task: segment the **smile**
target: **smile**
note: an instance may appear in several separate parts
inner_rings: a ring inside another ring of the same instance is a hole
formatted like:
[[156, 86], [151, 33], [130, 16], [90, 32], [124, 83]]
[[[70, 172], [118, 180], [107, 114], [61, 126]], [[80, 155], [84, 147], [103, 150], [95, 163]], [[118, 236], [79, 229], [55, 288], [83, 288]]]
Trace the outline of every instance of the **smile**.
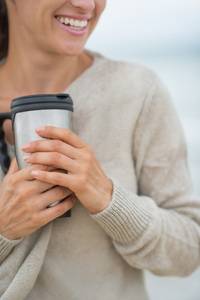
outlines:
[[88, 21], [89, 20], [80, 20], [66, 17], [62, 17], [56, 16], [56, 19], [61, 23], [69, 27], [74, 30], [82, 30], [87, 27]]

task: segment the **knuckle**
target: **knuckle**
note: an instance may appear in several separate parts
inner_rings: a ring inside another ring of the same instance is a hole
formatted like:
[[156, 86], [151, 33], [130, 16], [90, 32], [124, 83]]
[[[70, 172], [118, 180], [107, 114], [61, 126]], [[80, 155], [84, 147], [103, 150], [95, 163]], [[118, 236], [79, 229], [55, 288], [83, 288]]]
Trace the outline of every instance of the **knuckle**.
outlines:
[[32, 214], [31, 219], [32, 226], [38, 228], [36, 227], [40, 227], [44, 224], [43, 223], [42, 217], [37, 214]]
[[52, 126], [46, 126], [45, 129], [45, 131], [49, 134], [53, 133], [54, 129], [54, 127]]
[[29, 167], [31, 171], [38, 170], [46, 171], [51, 170], [51, 167], [47, 165], [42, 164], [38, 164], [37, 163], [27, 166]]
[[18, 216], [22, 216], [20, 217], [27, 216], [25, 217], [30, 216], [31, 216], [32, 211], [32, 207], [31, 207], [30, 203], [26, 202], [22, 203], [21, 202], [19, 206], [18, 204]]
[[14, 176], [10, 176], [12, 177], [5, 176], [5, 182], [8, 183], [9, 181], [9, 188], [11, 189], [15, 189], [18, 181], [17, 182], [17, 178]]
[[33, 146], [36, 151], [39, 147], [39, 141], [37, 140], [32, 142], [32, 148]]
[[62, 199], [66, 197], [66, 192], [64, 188], [60, 187], [55, 187], [54, 190], [56, 198], [57, 199], [61, 200]]
[[86, 148], [87, 152], [91, 154], [93, 154], [93, 151], [90, 145], [87, 145]]
[[65, 133], [67, 138], [70, 139], [71, 139], [72, 135], [73, 137], [73, 133], [70, 129], [66, 129], [66, 133]]
[[94, 159], [94, 154], [92, 148], [89, 146], [88, 146], [81, 151], [82, 160], [86, 162], [91, 163]]
[[83, 174], [81, 175], [85, 177], [85, 179], [89, 178], [91, 174], [91, 165], [87, 160], [85, 163], [80, 166], [80, 173]]
[[84, 174], [80, 175], [79, 176], [79, 177], [77, 181], [78, 186], [80, 190], [84, 190], [86, 188], [87, 184], [87, 176], [84, 175], [86, 174], [82, 175]]
[[38, 160], [39, 162], [39, 153], [37, 152], [33, 153], [32, 153], [30, 157], [30, 161], [33, 160], [37, 162]]
[[20, 203], [20, 204], [25, 203], [26, 208], [27, 206], [27, 210], [28, 212], [31, 208], [32, 210], [32, 203], [27, 201], [27, 200], [31, 195], [32, 194], [34, 189], [31, 186], [28, 190], [28, 188], [24, 188], [23, 186], [18, 186], [14, 193], [13, 201], [15, 204]]
[[59, 172], [55, 173], [54, 177], [55, 176], [54, 178], [55, 182], [59, 184], [61, 182], [62, 178], [62, 177], [61, 173], [57, 173]]
[[13, 203], [17, 204], [18, 202], [22, 202], [23, 198], [24, 198], [24, 194], [21, 187], [18, 187], [15, 191], [15, 193], [13, 199]]
[[19, 186], [16, 190], [16, 195], [19, 197], [23, 198], [26, 193], [27, 195], [27, 190], [25, 191], [22, 186]]
[[61, 154], [57, 152], [53, 152], [51, 155], [51, 157], [53, 161], [55, 164], [59, 163], [61, 158]]
[[51, 142], [52, 146], [52, 150], [53, 149], [57, 151], [59, 151], [60, 150], [62, 146], [62, 142], [59, 140], [52, 140]]
[[59, 204], [54, 207], [56, 214], [57, 215], [61, 215], [67, 210], [62, 206], [64, 205]]
[[24, 207], [24, 211], [29, 214], [32, 214], [33, 208], [31, 201], [26, 201]]
[[93, 159], [92, 153], [88, 152], [87, 153], [86, 151], [84, 160], [89, 163], [91, 163]]
[[45, 167], [41, 170], [44, 171], [40, 173], [40, 178], [45, 181], [46, 181], [48, 176], [46, 175], [49, 174], [45, 172], [49, 170], [47, 169], [49, 168]]

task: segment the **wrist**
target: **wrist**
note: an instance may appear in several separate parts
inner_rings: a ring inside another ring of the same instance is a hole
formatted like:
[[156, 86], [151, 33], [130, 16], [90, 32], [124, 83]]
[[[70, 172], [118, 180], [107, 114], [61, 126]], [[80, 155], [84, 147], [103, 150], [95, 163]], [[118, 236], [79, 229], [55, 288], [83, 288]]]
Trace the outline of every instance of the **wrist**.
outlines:
[[95, 205], [87, 210], [89, 210], [91, 214], [97, 214], [105, 210], [109, 205], [112, 199], [113, 188], [113, 184], [111, 180], [107, 178], [106, 184], [105, 182], [102, 188], [101, 187], [101, 192], [99, 197], [99, 201], [96, 201], [96, 205]]

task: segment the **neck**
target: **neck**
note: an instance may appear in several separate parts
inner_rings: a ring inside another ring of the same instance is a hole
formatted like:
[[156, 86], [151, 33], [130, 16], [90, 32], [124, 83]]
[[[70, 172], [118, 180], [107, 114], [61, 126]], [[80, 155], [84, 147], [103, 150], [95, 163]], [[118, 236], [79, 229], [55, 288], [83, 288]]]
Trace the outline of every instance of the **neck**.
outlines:
[[[51, 43], [49, 42], [48, 46], [43, 42], [42, 37], [39, 41], [39, 37], [33, 38], [29, 31], [19, 19], [19, 12], [17, 12], [18, 6], [16, 6], [16, 1], [8, 1], [9, 33], [9, 49], [7, 58], [4, 64], [0, 68], [0, 90], [5, 94], [0, 97], [8, 98], [12, 98], [29, 94], [45, 93], [58, 93], [62, 92], [83, 72], [92, 64], [92, 58], [84, 52], [80, 52], [80, 47], [76, 50], [69, 52], [63, 51], [61, 47], [55, 50], [55, 47], [51, 48]], [[73, 56], [67, 55], [63, 53], [77, 54]], [[45, 31], [43, 31], [43, 36], [44, 38]]]
[[4, 86], [4, 90], [8, 90], [11, 95], [11, 86], [13, 93], [12, 97], [21, 96], [30, 94], [51, 93], [58, 93], [62, 92], [86, 69], [92, 64], [92, 58], [85, 53], [75, 56], [67, 56], [48, 54], [50, 55], [35, 52], [33, 53], [29, 52], [25, 54], [24, 51], [13, 51], [11, 47], [6, 61], [2, 67], [2, 71], [3, 77], [1, 81], [8, 87]]

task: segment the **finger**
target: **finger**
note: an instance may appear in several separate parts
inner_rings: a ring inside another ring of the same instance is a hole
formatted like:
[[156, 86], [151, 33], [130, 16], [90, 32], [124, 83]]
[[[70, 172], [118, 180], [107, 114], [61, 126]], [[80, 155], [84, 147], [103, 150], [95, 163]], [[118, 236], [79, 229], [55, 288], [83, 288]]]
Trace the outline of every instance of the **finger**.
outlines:
[[45, 126], [43, 127], [39, 127], [35, 129], [35, 132], [39, 135], [46, 138], [54, 139], [58, 139], [63, 141], [76, 148], [82, 148], [86, 146], [86, 144], [76, 135], [70, 130], [68, 129], [51, 126]]
[[41, 218], [41, 221], [43, 224], [44, 225], [53, 220], [64, 214], [64, 213], [72, 208], [76, 201], [76, 199], [75, 195], [74, 195], [67, 197], [67, 198], [58, 204], [54, 206], [47, 208], [44, 209], [44, 210], [39, 213], [39, 217]]
[[35, 153], [29, 154], [25, 156], [24, 157], [25, 162], [35, 164], [40, 164], [44, 165], [53, 166], [54, 168], [58, 168], [66, 170], [71, 172], [75, 171], [75, 165], [76, 165], [73, 160], [62, 154], [54, 152], [47, 152], [49, 153], [41, 152], [37, 152]]
[[52, 140], [46, 139], [48, 140], [39, 140], [33, 141], [23, 145], [20, 149], [26, 153], [43, 152], [58, 152], [73, 159], [77, 158], [77, 153], [76, 148], [75, 148], [68, 144], [60, 140], [54, 139], [50, 139]]
[[73, 193], [71, 190], [65, 187], [59, 186], [54, 186], [54, 187], [44, 192], [37, 200], [38, 209], [40, 210], [49, 206], [58, 201], [62, 201], [63, 200]]
[[34, 179], [35, 180], [31, 181], [25, 182], [26, 186], [29, 191], [29, 193], [30, 195], [35, 194], [39, 195], [46, 192], [48, 190], [49, 190], [55, 186], [56, 185], [45, 182], [41, 182], [40, 180], [40, 182]]
[[[31, 165], [15, 173], [13, 172], [17, 170], [17, 163], [16, 165], [14, 160], [10, 170], [10, 175], [11, 176], [5, 176], [6, 183], [7, 182], [11, 188], [12, 185], [15, 190], [19, 184], [23, 186], [23, 190], [27, 192], [27, 197], [31, 196], [33, 194], [39, 194], [56, 185], [54, 185], [44, 182], [40, 182], [36, 180], [35, 179], [31, 174], [31, 171], [40, 169], [43, 170], [49, 171], [54, 170], [58, 170], [50, 166], [38, 165]], [[12, 180], [11, 177], [12, 175]]]
[[[33, 171], [32, 172], [32, 176], [36, 179], [40, 181], [45, 182], [51, 184], [63, 186], [70, 188], [70, 185], [72, 188], [71, 178], [68, 174], [66, 174], [55, 172], [47, 172], [39, 170], [35, 170]], [[74, 189], [70, 189], [72, 190]]]
[[[55, 187], [55, 184], [52, 184], [47, 182], [43, 182], [36, 180], [35, 179], [32, 175], [31, 172], [35, 170], [41, 170], [50, 172], [53, 170], [62, 173], [65, 171], [55, 168], [51, 166], [41, 165], [35, 164], [37, 165], [32, 165], [26, 168], [27, 169], [28, 177], [26, 178], [27, 182], [24, 182], [24, 183], [30, 192], [40, 194], [45, 192]], [[69, 192], [67, 195], [68, 197], [68, 195], [73, 192]]]
[[18, 174], [18, 175], [21, 179], [30, 181], [34, 180], [33, 176], [31, 174], [32, 171], [35, 170], [39, 170], [37, 169], [42, 170], [49, 171], [56, 170], [56, 168], [55, 167], [42, 164], [31, 164], [29, 165], [25, 168], [19, 171]]

